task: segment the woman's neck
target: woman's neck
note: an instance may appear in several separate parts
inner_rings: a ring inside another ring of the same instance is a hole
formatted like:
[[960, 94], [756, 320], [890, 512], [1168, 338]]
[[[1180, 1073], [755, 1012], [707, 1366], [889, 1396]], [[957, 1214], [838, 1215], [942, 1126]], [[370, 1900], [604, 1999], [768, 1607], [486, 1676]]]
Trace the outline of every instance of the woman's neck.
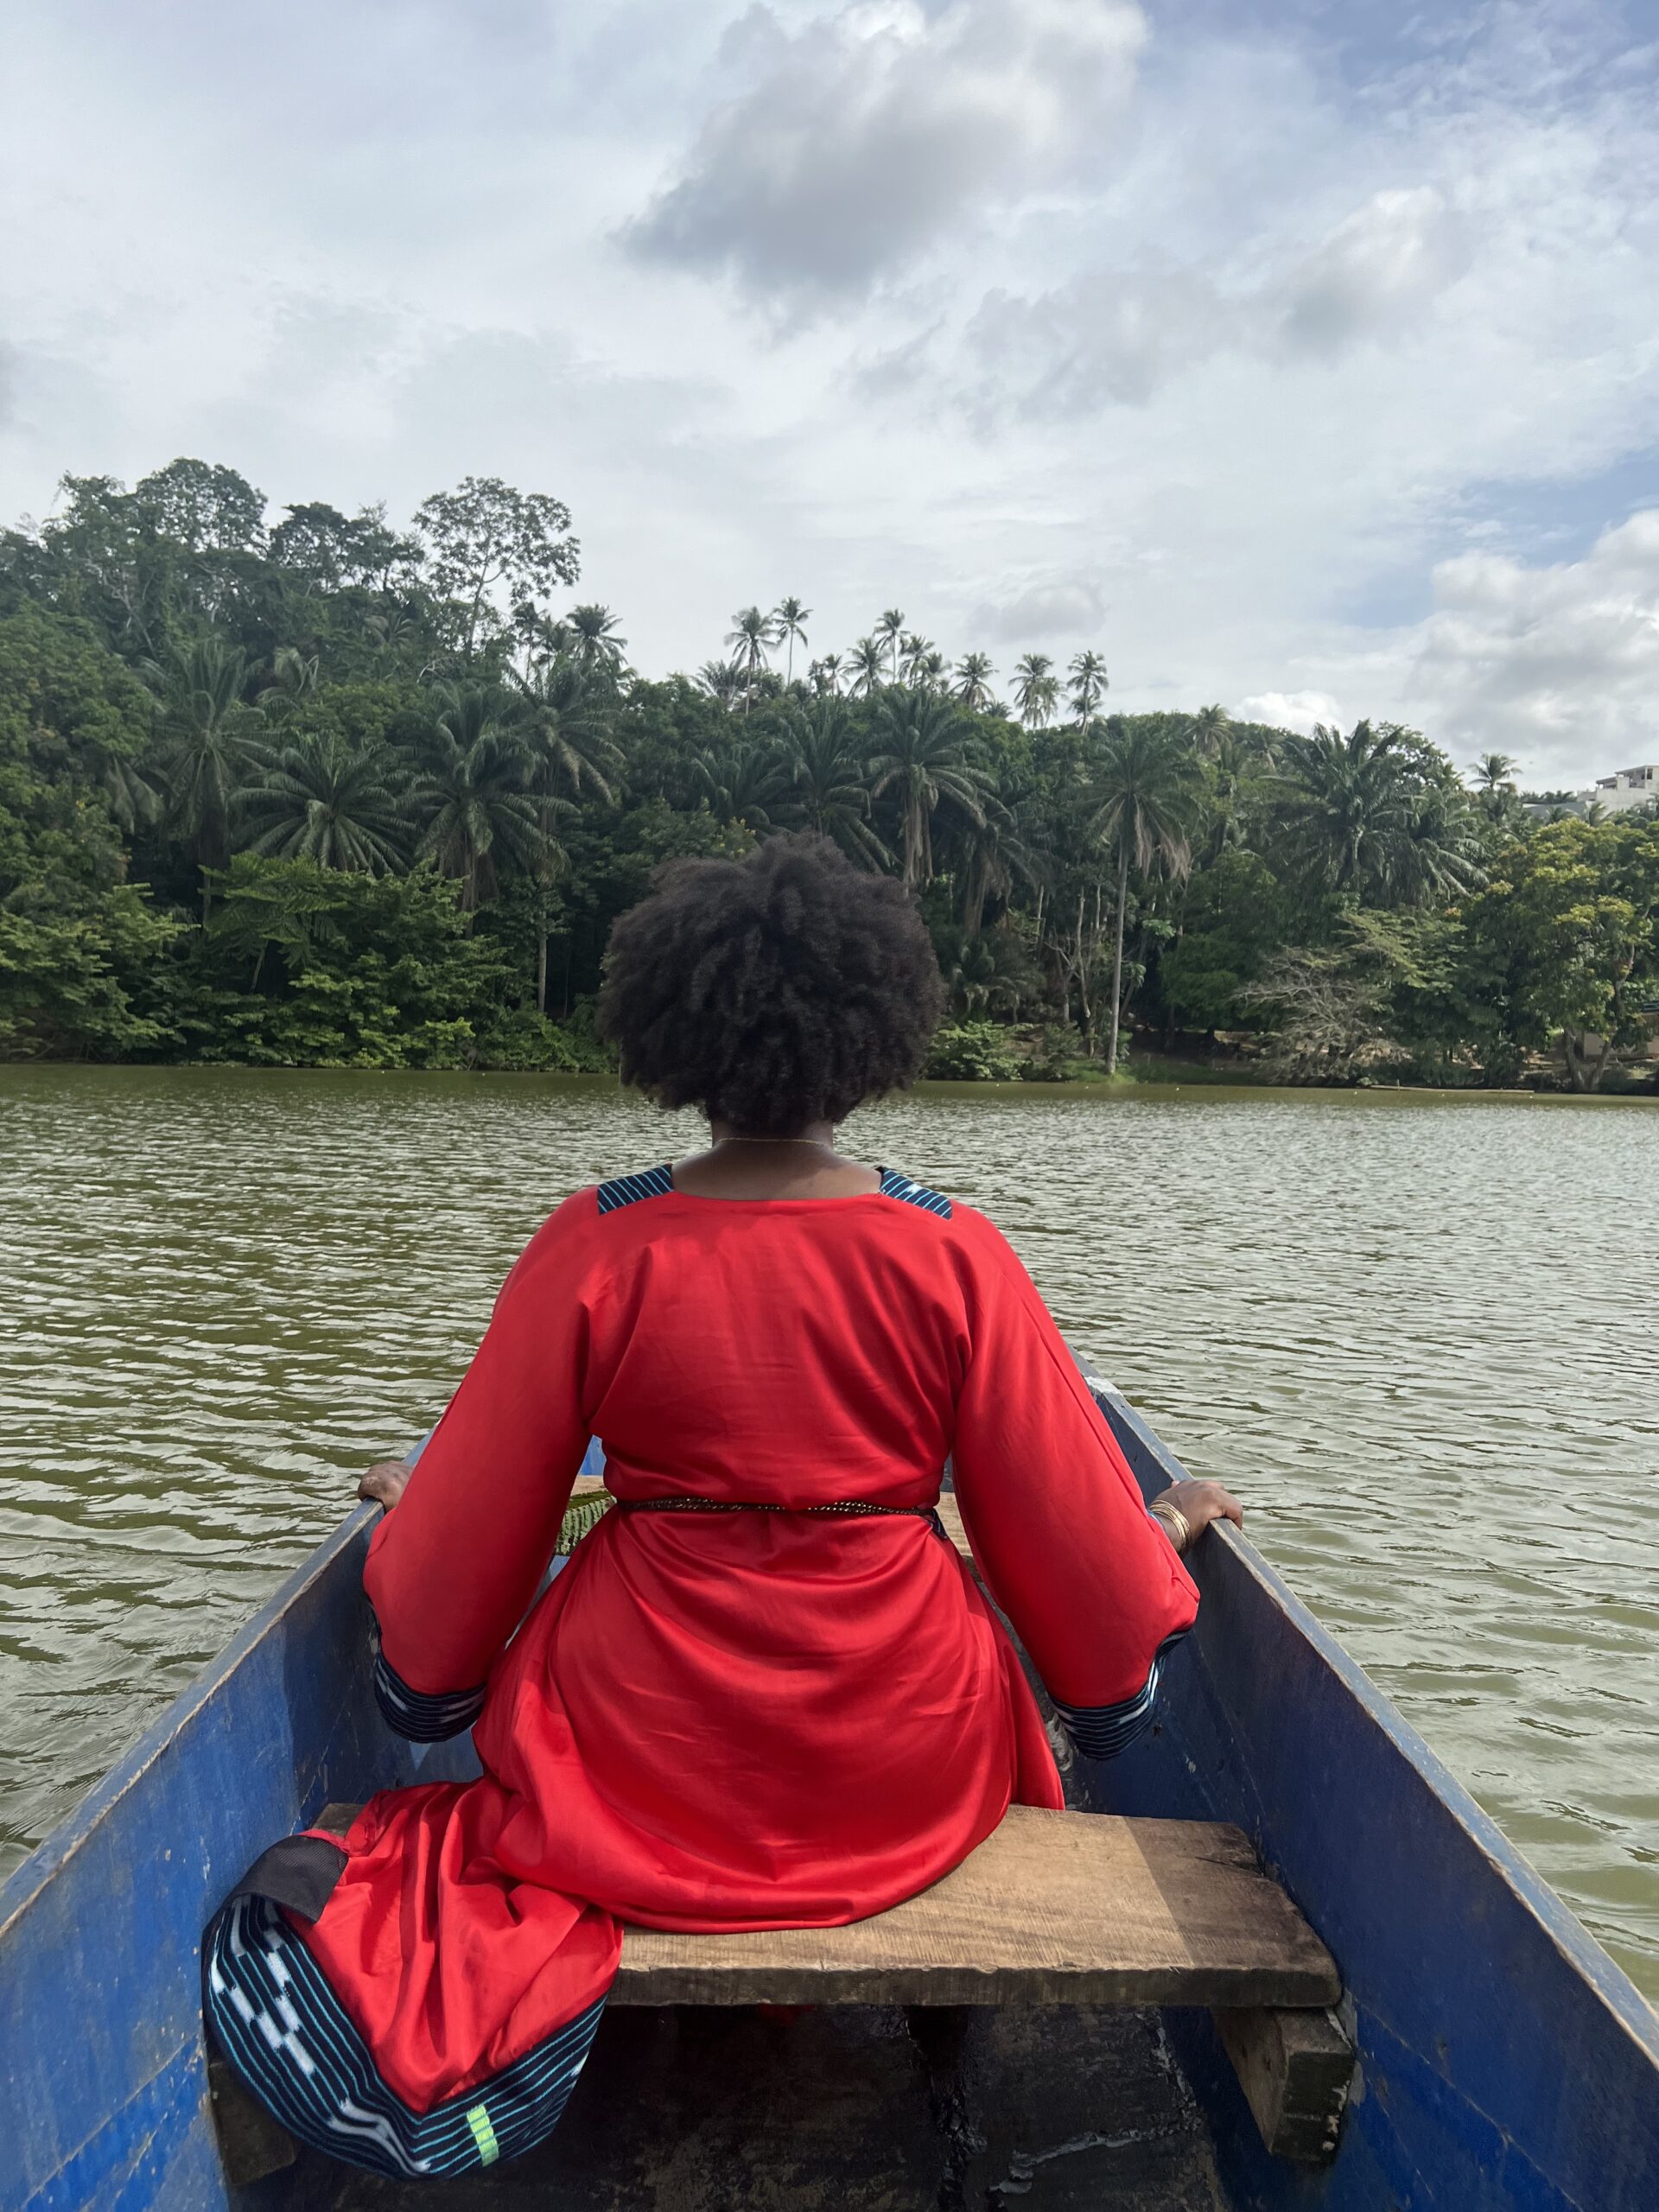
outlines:
[[811, 1121], [786, 1135], [758, 1136], [717, 1118], [711, 1121], [709, 1147], [673, 1163], [675, 1187], [692, 1195], [748, 1199], [852, 1196], [874, 1192], [880, 1185], [879, 1171], [842, 1155], [836, 1150], [834, 1125], [827, 1121]]

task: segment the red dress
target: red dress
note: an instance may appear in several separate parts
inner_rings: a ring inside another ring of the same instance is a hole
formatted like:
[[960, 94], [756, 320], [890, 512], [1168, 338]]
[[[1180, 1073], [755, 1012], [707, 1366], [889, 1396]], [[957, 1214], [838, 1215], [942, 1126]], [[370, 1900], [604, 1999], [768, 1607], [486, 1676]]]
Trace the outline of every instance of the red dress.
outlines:
[[[927, 1509], [946, 1463], [984, 1580], [1083, 1742], [1145, 1712], [1160, 1648], [1192, 1624], [1198, 1599], [1020, 1262], [987, 1219], [892, 1173], [868, 1196], [742, 1203], [678, 1193], [665, 1167], [578, 1192], [536, 1235], [506, 1281], [480, 1349], [397, 1505], [376, 1530], [366, 1571], [389, 1712], [415, 1734], [476, 1722], [481, 1780], [383, 1793], [339, 1845], [308, 1836], [269, 1853], [209, 1933], [208, 2017], [233, 2064], [292, 2129], [337, 2155], [393, 2173], [462, 2171], [525, 2148], [557, 2120], [620, 1957], [621, 1923], [702, 1930], [845, 1923], [916, 1894], [960, 1863], [1015, 1802], [1058, 1807], [1061, 1789], [1042, 1720], [1007, 1637], [938, 1525], [918, 1515], [628, 1510], [625, 1502], [677, 1497], [805, 1507], [850, 1501]], [[589, 1435], [603, 1440], [613, 1509], [536, 1600]]]

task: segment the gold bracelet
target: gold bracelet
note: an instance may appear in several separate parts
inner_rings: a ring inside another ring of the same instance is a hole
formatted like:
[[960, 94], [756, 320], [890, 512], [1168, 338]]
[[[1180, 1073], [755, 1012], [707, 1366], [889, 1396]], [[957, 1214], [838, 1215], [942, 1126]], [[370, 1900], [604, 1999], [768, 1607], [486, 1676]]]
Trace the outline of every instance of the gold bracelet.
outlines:
[[1192, 1527], [1185, 1515], [1175, 1503], [1160, 1499], [1149, 1510], [1151, 1515], [1164, 1525], [1178, 1556], [1184, 1554], [1192, 1540]]

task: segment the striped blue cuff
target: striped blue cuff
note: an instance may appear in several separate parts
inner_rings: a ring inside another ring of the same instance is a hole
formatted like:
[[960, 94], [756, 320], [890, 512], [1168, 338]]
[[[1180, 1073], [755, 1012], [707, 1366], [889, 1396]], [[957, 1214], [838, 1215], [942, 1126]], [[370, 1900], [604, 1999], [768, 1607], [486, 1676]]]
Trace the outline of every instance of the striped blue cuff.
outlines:
[[1144, 1732], [1152, 1719], [1163, 1659], [1187, 1631], [1183, 1630], [1166, 1640], [1154, 1658], [1145, 1687], [1132, 1697], [1111, 1705], [1077, 1708], [1054, 1700], [1055, 1710], [1078, 1755], [1096, 1762], [1116, 1757]]
[[440, 1741], [463, 1732], [474, 1724], [483, 1710], [487, 1685], [449, 1693], [422, 1693], [405, 1683], [384, 1657], [377, 1624], [372, 1631], [373, 1658], [372, 1677], [375, 1697], [382, 1716], [393, 1732], [407, 1739], [424, 1743]]

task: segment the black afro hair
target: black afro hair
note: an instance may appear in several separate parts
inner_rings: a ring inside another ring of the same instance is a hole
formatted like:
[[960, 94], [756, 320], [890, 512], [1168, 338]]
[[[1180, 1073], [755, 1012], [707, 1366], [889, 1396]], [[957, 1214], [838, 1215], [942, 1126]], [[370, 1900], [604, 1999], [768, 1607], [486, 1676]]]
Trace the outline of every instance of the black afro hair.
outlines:
[[697, 1106], [746, 1135], [788, 1136], [817, 1120], [841, 1121], [858, 1105], [914, 1081], [943, 1009], [944, 991], [926, 928], [899, 882], [859, 871], [826, 837], [773, 837], [742, 861], [680, 860], [662, 868], [651, 894], [613, 925], [597, 1014], [601, 1032], [619, 1046], [622, 1078], [668, 1107]]

